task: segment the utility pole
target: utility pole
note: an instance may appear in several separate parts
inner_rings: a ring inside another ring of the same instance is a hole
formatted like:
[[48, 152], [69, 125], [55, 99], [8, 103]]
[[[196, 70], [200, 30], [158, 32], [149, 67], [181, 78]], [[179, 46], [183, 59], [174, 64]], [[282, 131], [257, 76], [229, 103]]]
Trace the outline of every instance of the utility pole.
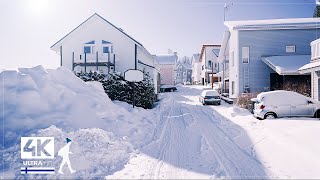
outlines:
[[233, 3], [225, 3], [224, 8], [224, 22], [226, 19], [226, 12], [229, 8], [229, 7], [233, 5]]
[[211, 75], [211, 84], [213, 90], [213, 78], [214, 80], [213, 76], [213, 72], [214, 68], [213, 67], [213, 60], [211, 63], [211, 72], [212, 70]]

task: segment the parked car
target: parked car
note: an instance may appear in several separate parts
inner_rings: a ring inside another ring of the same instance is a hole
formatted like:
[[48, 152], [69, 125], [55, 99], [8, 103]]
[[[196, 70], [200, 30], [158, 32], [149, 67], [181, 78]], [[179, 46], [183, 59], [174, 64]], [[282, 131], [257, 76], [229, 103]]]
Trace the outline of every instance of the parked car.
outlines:
[[160, 92], [173, 92], [177, 90], [177, 88], [175, 86], [171, 85], [161, 85], [160, 88]]
[[210, 104], [215, 104], [219, 105], [221, 104], [221, 100], [220, 95], [216, 90], [204, 90], [201, 94], [201, 95], [199, 99], [199, 100], [203, 105]]
[[280, 117], [320, 117], [320, 102], [292, 91], [285, 91], [281, 90], [279, 91], [274, 91], [266, 92], [258, 94], [257, 98], [251, 99], [256, 102], [254, 102], [254, 116], [259, 119], [272, 119]]

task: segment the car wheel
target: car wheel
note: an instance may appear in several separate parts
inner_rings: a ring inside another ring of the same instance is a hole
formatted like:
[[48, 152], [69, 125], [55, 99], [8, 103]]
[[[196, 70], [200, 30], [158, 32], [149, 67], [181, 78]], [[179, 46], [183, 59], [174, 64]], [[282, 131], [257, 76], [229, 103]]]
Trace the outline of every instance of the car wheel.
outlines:
[[217, 105], [221, 105], [221, 102], [218, 102]]
[[314, 115], [314, 118], [320, 118], [320, 110], [317, 110]]
[[174, 89], [171, 89], [171, 92], [174, 92]]
[[264, 117], [264, 119], [273, 119], [277, 118], [276, 114], [271, 112], [267, 113], [266, 113]]

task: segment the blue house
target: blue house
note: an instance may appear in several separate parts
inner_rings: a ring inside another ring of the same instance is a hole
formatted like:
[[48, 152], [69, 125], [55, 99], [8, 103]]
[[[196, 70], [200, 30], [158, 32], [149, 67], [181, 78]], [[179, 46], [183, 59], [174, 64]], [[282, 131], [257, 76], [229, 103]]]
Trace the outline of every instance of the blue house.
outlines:
[[243, 21], [226, 21], [225, 24], [229, 30], [225, 32], [222, 45], [220, 52], [218, 61], [223, 65], [219, 74], [222, 74], [223, 88], [225, 92], [229, 92], [230, 98], [236, 98], [243, 93], [255, 93], [272, 90], [280, 89], [287, 83], [294, 81], [298, 81], [306, 86], [311, 86], [311, 81], [310, 74], [305, 74], [301, 75], [298, 71], [299, 68], [310, 62], [310, 42], [320, 36], [320, 20], [316, 18], [299, 18], [297, 19], [277, 19], [265, 20]]

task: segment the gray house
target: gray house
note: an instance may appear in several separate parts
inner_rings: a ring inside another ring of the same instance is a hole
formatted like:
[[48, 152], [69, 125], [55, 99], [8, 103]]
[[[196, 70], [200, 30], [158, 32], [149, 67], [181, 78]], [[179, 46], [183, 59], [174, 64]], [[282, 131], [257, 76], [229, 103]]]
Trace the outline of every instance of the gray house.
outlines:
[[277, 19], [267, 20], [245, 21], [228, 21], [224, 24], [230, 29], [225, 33], [218, 60], [223, 66], [222, 70], [223, 72], [223, 83], [228, 85], [230, 97], [236, 98], [243, 93], [253, 92], [259, 92], [271, 90], [280, 89], [287, 83], [294, 82], [306, 86], [311, 84], [310, 74], [305, 74], [301, 75], [297, 70], [302, 66], [310, 62], [310, 42], [320, 36], [320, 19], [316, 18], [300, 18], [298, 19]]
[[176, 65], [175, 72], [175, 84], [184, 84], [188, 82], [191, 83], [192, 81], [192, 68], [190, 59], [186, 57], [184, 57], [178, 61]]

